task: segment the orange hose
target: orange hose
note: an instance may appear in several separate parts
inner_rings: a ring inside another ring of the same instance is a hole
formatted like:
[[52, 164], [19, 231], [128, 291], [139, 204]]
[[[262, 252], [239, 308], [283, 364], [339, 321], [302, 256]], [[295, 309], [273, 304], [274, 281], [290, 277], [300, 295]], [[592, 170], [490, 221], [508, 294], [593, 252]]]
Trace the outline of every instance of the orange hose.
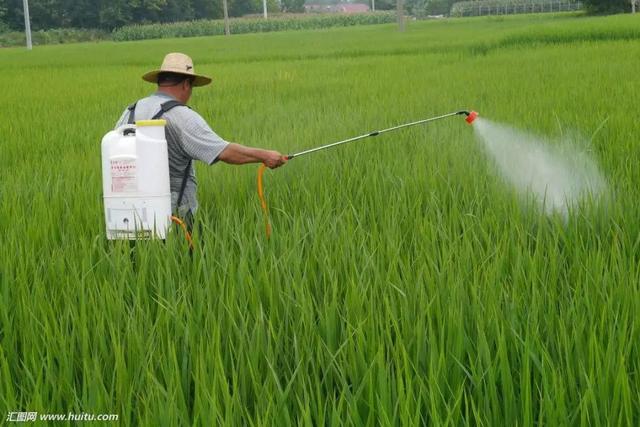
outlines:
[[182, 228], [184, 232], [186, 240], [188, 241], [190, 249], [193, 250], [193, 243], [191, 234], [188, 231], [186, 225], [183, 220], [175, 216], [171, 216], [171, 220]]
[[265, 223], [265, 227], [267, 239], [269, 239], [271, 234], [271, 225], [269, 220], [268, 207], [264, 196], [263, 183], [263, 175], [266, 168], [265, 164], [261, 164], [258, 170], [257, 179], [258, 194], [261, 204], [262, 209], [264, 213]]

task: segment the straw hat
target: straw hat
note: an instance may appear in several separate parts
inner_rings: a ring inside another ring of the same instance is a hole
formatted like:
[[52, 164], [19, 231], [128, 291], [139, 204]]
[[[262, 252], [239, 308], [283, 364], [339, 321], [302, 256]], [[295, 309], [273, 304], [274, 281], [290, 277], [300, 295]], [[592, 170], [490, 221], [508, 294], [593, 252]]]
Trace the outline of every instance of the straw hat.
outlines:
[[160, 69], [149, 72], [143, 75], [143, 79], [148, 82], [157, 83], [158, 74], [164, 72], [170, 72], [194, 77], [193, 86], [203, 86], [211, 83], [212, 79], [209, 77], [203, 75], [195, 74], [192, 59], [187, 55], [180, 53], [170, 53], [165, 56]]

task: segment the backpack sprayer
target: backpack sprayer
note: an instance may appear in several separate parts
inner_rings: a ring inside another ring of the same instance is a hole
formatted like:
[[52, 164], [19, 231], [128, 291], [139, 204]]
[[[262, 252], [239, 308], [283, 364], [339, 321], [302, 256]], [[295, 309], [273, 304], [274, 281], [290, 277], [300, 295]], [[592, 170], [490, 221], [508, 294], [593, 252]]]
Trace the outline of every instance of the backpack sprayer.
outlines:
[[[295, 158], [351, 142], [374, 136], [408, 127], [426, 123], [458, 115], [466, 115], [465, 121], [471, 125], [478, 115], [476, 111], [459, 111], [435, 117], [409, 123], [404, 124], [354, 137], [345, 140], [332, 143], [285, 156], [288, 161]], [[257, 180], [258, 190], [258, 195], [260, 199], [262, 210], [264, 211], [266, 235], [268, 239], [271, 234], [271, 226], [269, 221], [268, 210], [263, 188], [263, 176], [266, 166], [263, 164], [259, 167]]]
[[[172, 216], [167, 142], [165, 136], [166, 120], [155, 118], [151, 120], [141, 120], [122, 125], [104, 136], [101, 142], [103, 186], [106, 232], [107, 240], [127, 240], [166, 239], [171, 223], [176, 223], [184, 230], [186, 238], [192, 249], [192, 240], [184, 222], [176, 216]], [[183, 181], [181, 197], [184, 191], [184, 186], [190, 166], [189, 162]], [[164, 106], [162, 112], [168, 111]]]

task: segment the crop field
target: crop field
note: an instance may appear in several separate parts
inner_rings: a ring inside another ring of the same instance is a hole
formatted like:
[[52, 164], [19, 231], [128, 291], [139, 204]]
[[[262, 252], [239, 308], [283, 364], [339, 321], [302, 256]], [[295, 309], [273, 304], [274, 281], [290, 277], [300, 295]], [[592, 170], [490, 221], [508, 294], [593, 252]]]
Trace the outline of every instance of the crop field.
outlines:
[[[242, 425], [481, 425], [485, 426], [640, 425], [640, 164], [638, 104], [640, 93], [640, 19], [633, 16], [590, 18], [567, 14], [409, 22], [403, 34], [393, 24], [315, 31], [115, 43], [111, 42], [0, 50], [0, 392], [0, 420], [12, 412], [118, 414], [118, 426]], [[482, 117], [554, 140], [563, 135], [579, 135], [607, 180], [607, 200], [575, 206], [566, 217], [546, 214], [504, 182], [464, 119], [454, 117], [299, 158], [264, 175], [273, 233], [267, 241], [256, 189], [256, 166], [197, 165], [200, 225], [192, 260], [178, 232], [165, 243], [106, 244], [103, 218], [100, 140], [114, 125], [125, 106], [155, 90], [140, 75], [158, 66], [166, 52], [183, 51], [194, 58], [196, 71], [213, 76], [213, 85], [195, 89], [190, 104], [227, 140], [289, 153], [403, 123], [465, 109], [477, 110]]]

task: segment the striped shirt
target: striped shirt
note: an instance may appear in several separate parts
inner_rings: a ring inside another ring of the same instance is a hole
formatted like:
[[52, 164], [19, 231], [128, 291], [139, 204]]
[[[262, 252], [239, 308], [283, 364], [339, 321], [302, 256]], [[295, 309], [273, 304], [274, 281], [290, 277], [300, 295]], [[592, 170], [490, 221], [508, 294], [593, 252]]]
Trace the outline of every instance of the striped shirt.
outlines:
[[[168, 111], [161, 117], [167, 121], [165, 132], [168, 149], [172, 211], [177, 211], [180, 216], [184, 216], [190, 211], [194, 215], [198, 207], [198, 203], [196, 195], [197, 183], [195, 169], [192, 164], [180, 208], [176, 209], [177, 201], [185, 172], [190, 160], [194, 159], [202, 161], [210, 165], [217, 161], [219, 155], [229, 144], [214, 132], [199, 114], [185, 106], [178, 106]], [[175, 98], [159, 91], [138, 101], [136, 105], [134, 120], [148, 120], [158, 113], [162, 104]], [[116, 127], [126, 124], [129, 118], [129, 110], [126, 109], [118, 121]]]

